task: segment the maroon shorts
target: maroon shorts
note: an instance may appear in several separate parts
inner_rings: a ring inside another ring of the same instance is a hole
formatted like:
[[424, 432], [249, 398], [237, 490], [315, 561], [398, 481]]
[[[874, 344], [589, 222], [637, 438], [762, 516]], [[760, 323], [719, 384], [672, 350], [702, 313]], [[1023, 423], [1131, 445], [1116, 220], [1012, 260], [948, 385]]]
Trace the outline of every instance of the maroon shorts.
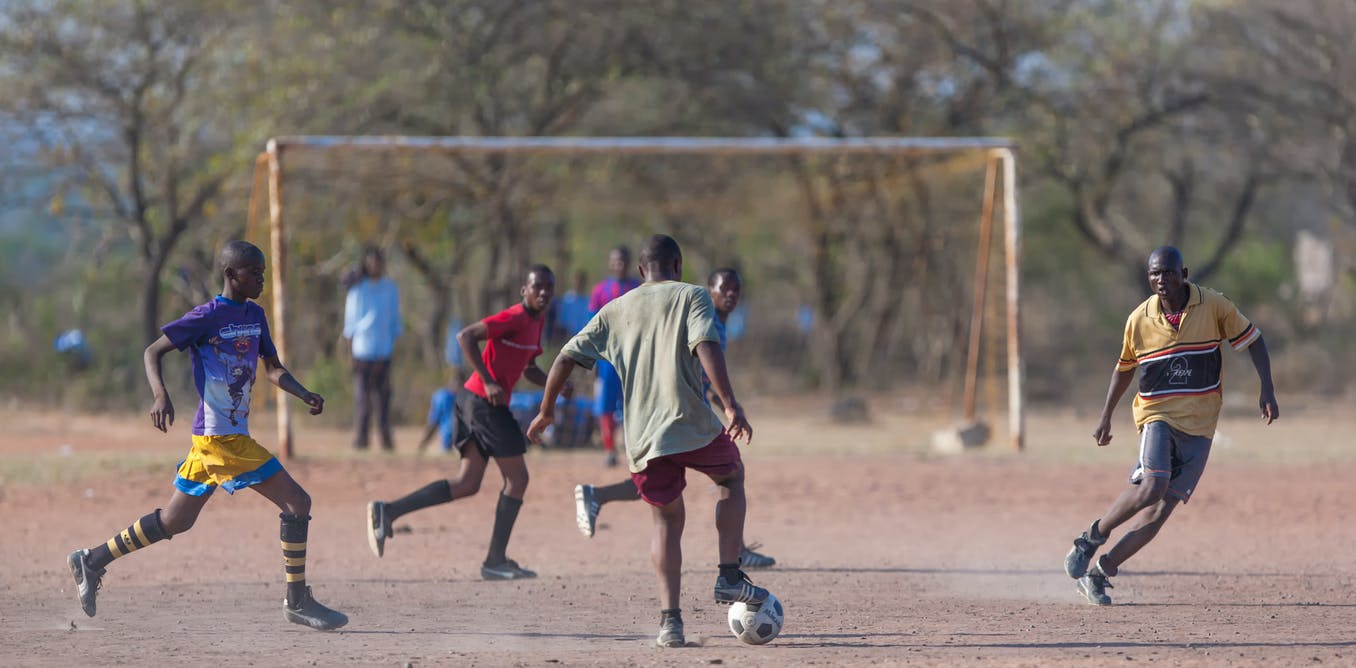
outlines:
[[638, 473], [633, 473], [632, 477], [641, 496], [648, 503], [655, 506], [667, 505], [680, 497], [686, 485], [685, 472], [689, 468], [714, 477], [725, 477], [737, 472], [741, 464], [740, 451], [727, 432], [722, 432], [711, 443], [696, 450], [678, 454], [659, 457], [648, 461], [645, 469]]

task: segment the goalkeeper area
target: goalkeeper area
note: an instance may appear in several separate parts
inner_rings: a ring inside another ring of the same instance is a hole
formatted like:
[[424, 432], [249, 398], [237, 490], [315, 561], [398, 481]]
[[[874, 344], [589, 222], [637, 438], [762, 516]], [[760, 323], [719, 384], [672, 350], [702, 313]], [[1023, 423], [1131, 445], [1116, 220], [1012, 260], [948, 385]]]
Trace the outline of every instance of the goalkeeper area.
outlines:
[[[699, 284], [714, 267], [733, 266], [743, 274], [745, 289], [730, 351], [732, 378], [742, 397], [816, 394], [851, 407], [896, 392], [1021, 450], [1024, 440], [1020, 296], [1021, 227], [1017, 187], [1017, 158], [1010, 141], [1002, 138], [873, 138], [843, 139], [380, 137], [299, 136], [274, 138], [257, 160], [247, 237], [268, 250], [273, 274], [264, 301], [283, 360], [309, 378], [318, 378], [331, 405], [343, 410], [346, 386], [334, 360], [342, 302], [339, 277], [365, 242], [387, 247], [389, 273], [402, 287], [403, 310], [414, 341], [394, 363], [403, 387], [434, 389], [444, 381], [448, 330], [513, 304], [524, 268], [540, 261], [556, 270], [558, 298], [582, 278], [587, 286], [602, 278], [607, 251], [618, 244], [633, 247], [652, 233], [671, 234], [684, 249], [685, 280]], [[292, 420], [285, 400], [276, 409], [280, 451], [293, 454]], [[397, 413], [417, 419], [425, 392], [397, 398]], [[562, 341], [547, 340], [544, 368]]]

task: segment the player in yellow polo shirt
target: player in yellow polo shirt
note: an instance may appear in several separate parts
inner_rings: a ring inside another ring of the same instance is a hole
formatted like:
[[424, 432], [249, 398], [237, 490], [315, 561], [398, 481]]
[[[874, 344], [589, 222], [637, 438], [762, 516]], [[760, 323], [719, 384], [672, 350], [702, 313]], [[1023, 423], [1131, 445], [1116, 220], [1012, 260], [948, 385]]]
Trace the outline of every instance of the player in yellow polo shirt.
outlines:
[[[1222, 294], [1186, 281], [1188, 272], [1179, 249], [1167, 246], [1155, 249], [1148, 260], [1148, 281], [1154, 293], [1134, 310], [1126, 321], [1122, 353], [1113, 373], [1101, 418], [1093, 434], [1098, 447], [1111, 442], [1111, 419], [1114, 409], [1140, 369], [1138, 389], [1132, 409], [1140, 437], [1138, 460], [1126, 488], [1103, 515], [1076, 539], [1065, 561], [1066, 574], [1077, 579], [1077, 589], [1091, 604], [1108, 605], [1112, 601], [1105, 591], [1120, 565], [1150, 542], [1178, 504], [1188, 501], [1203, 472], [1222, 405], [1222, 344], [1227, 344], [1236, 351], [1247, 349], [1260, 380], [1259, 409], [1267, 425], [1280, 416], [1271, 376], [1269, 355], [1260, 331]], [[1093, 555], [1117, 527], [1133, 519], [1132, 525], [1108, 552], [1092, 563]]]

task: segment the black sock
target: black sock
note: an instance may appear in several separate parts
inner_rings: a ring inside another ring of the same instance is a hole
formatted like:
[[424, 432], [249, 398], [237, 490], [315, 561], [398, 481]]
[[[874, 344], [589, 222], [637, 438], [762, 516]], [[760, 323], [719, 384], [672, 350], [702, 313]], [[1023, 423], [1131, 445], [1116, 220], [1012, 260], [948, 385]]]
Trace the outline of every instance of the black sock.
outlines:
[[501, 493], [498, 501], [490, 545], [485, 564], [491, 566], [500, 564], [507, 560], [506, 549], [513, 527], [522, 504], [522, 500], [511, 497]]
[[280, 513], [281, 522], [280, 535], [283, 553], [287, 586], [287, 603], [294, 609], [300, 607], [306, 592], [305, 569], [309, 516], [301, 516], [288, 513]]
[[449, 482], [445, 480], [438, 480], [402, 498], [385, 504], [385, 511], [387, 520], [393, 522], [396, 518], [417, 510], [436, 505], [447, 503], [453, 500]]
[[743, 579], [743, 574], [737, 562], [733, 564], [718, 564], [720, 577], [729, 583], [737, 582]]
[[675, 608], [671, 609], [667, 609], [661, 610], [661, 625], [671, 619], [681, 623], [682, 621], [680, 608]]
[[1104, 542], [1106, 537], [1101, 534], [1099, 526], [1100, 518], [1094, 521], [1090, 527], [1089, 532], [1089, 537], [1094, 542]]
[[160, 508], [141, 518], [105, 543], [91, 549], [87, 562], [90, 567], [97, 570], [105, 567], [114, 560], [132, 552], [169, 537], [164, 530], [159, 518]]

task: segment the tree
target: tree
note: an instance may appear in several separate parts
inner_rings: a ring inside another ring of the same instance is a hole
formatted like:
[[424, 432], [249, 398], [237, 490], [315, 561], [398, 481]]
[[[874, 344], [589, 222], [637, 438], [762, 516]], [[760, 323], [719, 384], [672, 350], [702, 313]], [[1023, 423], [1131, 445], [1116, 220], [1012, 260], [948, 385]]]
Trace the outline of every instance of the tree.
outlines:
[[238, 120], [226, 113], [217, 94], [232, 68], [220, 58], [229, 44], [233, 21], [241, 15], [216, 1], [156, 3], [141, 0], [92, 4], [70, 0], [7, 3], [0, 13], [0, 81], [7, 90], [3, 110], [24, 122], [50, 145], [50, 155], [83, 191], [99, 217], [121, 227], [134, 246], [141, 263], [139, 302], [141, 337], [148, 342], [158, 337], [162, 274], [184, 233], [207, 219], [228, 174], [239, 168], [231, 157]]

